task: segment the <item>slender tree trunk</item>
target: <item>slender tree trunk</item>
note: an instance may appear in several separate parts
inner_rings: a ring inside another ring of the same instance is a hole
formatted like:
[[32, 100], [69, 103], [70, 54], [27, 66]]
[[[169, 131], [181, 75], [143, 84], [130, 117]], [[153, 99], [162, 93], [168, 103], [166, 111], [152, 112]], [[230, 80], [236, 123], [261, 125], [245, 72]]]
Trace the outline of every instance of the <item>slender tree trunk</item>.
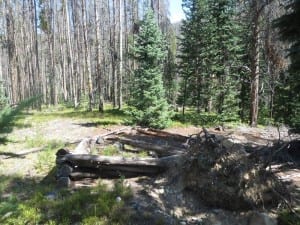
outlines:
[[104, 85], [103, 84], [104, 79], [102, 78], [101, 69], [101, 55], [100, 50], [101, 52], [100, 33], [100, 26], [99, 10], [98, 8], [100, 4], [99, 5], [99, 0], [94, 0], [94, 9], [95, 13], [96, 37], [96, 71], [98, 78], [99, 99], [99, 108], [98, 106], [99, 112], [103, 113], [104, 112], [104, 108], [103, 89]]
[[[35, 50], [35, 64], [36, 68], [35, 79], [35, 93], [33, 94], [37, 95], [40, 95], [42, 86], [40, 75], [40, 71], [39, 56], [38, 31], [38, 24], [37, 7], [36, 0], [33, 0], [34, 14], [34, 30]], [[36, 106], [40, 111], [41, 109], [41, 102], [39, 99]]]
[[122, 11], [123, 13], [122, 6], [122, 0], [119, 0], [119, 69], [118, 86], [118, 108], [121, 109], [122, 107], [122, 94], [123, 78], [122, 80], [123, 72], [123, 26], [122, 21], [123, 23]]
[[86, 8], [86, 4], [85, 0], [83, 0], [81, 1], [82, 5], [82, 9], [83, 23], [83, 29], [84, 47], [84, 52], [85, 68], [85, 72], [87, 77], [88, 87], [88, 93], [89, 101], [88, 110], [91, 111], [92, 111], [93, 96], [93, 88], [91, 72], [90, 65], [90, 61], [89, 46], [88, 42], [87, 23]]
[[113, 25], [111, 37], [110, 43], [111, 41], [111, 54], [112, 66], [112, 70], [113, 94], [113, 106], [114, 108], [117, 107], [118, 101], [118, 78], [117, 74], [118, 72], [116, 67], [117, 57], [117, 42], [116, 44], [117, 38], [117, 19], [116, 6], [117, 8], [116, 0], [113, 0]]
[[253, 128], [257, 126], [258, 115], [259, 97], [259, 78], [260, 70], [259, 59], [260, 55], [259, 48], [259, 17], [260, 19], [259, 5], [258, 0], [254, 0], [253, 3], [253, 12], [252, 31], [251, 62], [251, 95], [250, 116], [250, 124]]
[[6, 38], [8, 53], [8, 72], [10, 80], [10, 83], [9, 88], [11, 104], [13, 104], [17, 103], [17, 78], [16, 59], [16, 55], [15, 34], [15, 24], [13, 16], [13, 12], [10, 1], [9, 0], [5, 0], [6, 15]]

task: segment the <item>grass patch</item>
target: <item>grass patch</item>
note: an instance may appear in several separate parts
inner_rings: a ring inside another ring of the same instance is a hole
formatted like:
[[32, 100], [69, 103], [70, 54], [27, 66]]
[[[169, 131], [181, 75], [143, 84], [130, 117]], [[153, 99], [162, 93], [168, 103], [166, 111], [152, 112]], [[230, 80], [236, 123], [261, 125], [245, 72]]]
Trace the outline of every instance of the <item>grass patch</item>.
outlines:
[[35, 125], [35, 124], [39, 124], [53, 120], [58, 119], [67, 118], [86, 121], [90, 121], [88, 123], [82, 124], [88, 126], [106, 126], [119, 124], [123, 124], [126, 116], [123, 110], [114, 109], [108, 104], [104, 113], [100, 113], [96, 110], [91, 111], [87, 111], [81, 108], [77, 109], [67, 107], [62, 105], [57, 106], [53, 106], [47, 108], [43, 107], [42, 111], [33, 110], [29, 110], [16, 117], [16, 124], [18, 128], [31, 127]]
[[118, 146], [114, 144], [115, 145], [109, 145], [104, 148], [101, 152], [101, 155], [108, 156], [113, 156], [120, 155], [119, 146]]
[[[4, 225], [15, 224], [49, 224], [54, 225], [79, 223], [80, 224], [101, 224], [105, 225], [114, 224], [128, 224], [130, 216], [130, 211], [125, 207], [125, 203], [130, 199], [132, 195], [131, 190], [123, 185], [123, 180], [121, 179], [116, 182], [114, 188], [110, 191], [105, 185], [101, 184], [93, 188], [86, 188], [71, 192], [68, 190], [56, 190], [51, 184], [43, 183], [35, 183], [34, 180], [30, 180], [17, 177], [2, 177], [0, 178], [6, 182], [1, 184], [0, 194], [0, 223]], [[20, 188], [24, 185], [26, 188]]]
[[121, 146], [116, 145], [118, 144], [112, 144], [114, 145], [109, 145], [104, 148], [104, 149], [99, 152], [101, 155], [108, 156], [121, 156], [125, 158], [140, 157], [146, 157], [148, 156], [148, 152], [142, 150], [137, 153], [133, 152], [130, 152], [130, 148], [130, 146], [126, 145], [126, 149], [128, 149], [129, 151], [122, 151], [120, 150]]
[[285, 210], [281, 212], [278, 217], [278, 224], [281, 225], [300, 225], [300, 221], [299, 217], [300, 213], [300, 210], [297, 211], [298, 216], [288, 210]]
[[219, 115], [212, 113], [197, 113], [193, 111], [188, 111], [190, 112], [186, 112], [185, 115], [178, 113], [174, 116], [173, 121], [174, 125], [177, 126], [181, 124], [189, 125], [202, 126], [213, 126], [221, 123], [221, 119]]

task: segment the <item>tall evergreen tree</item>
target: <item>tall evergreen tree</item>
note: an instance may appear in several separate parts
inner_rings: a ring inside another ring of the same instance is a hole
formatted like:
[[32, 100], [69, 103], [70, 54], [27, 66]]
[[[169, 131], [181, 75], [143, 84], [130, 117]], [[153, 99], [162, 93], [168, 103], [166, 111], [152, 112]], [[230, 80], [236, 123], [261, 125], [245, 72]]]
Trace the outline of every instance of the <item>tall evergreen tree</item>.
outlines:
[[181, 28], [180, 53], [179, 57], [180, 61], [179, 69], [180, 69], [182, 80], [180, 97], [179, 99], [184, 109], [186, 104], [190, 104], [196, 106], [198, 112], [208, 104], [207, 96], [209, 96], [209, 88], [206, 88], [203, 78], [207, 69], [205, 65], [206, 62], [205, 51], [203, 51], [207, 46], [207, 36], [209, 33], [205, 25], [207, 17], [206, 16], [206, 1], [184, 0], [183, 3], [183, 8], [186, 15], [186, 20], [184, 20]]
[[241, 27], [236, 18], [235, 1], [229, 0], [218, 1], [198, 0], [185, 0], [183, 4], [187, 18], [184, 22], [182, 29], [181, 52], [181, 69], [183, 80], [183, 95], [187, 97], [186, 92], [189, 88], [189, 95], [192, 103], [197, 106], [197, 111], [203, 110], [220, 113], [225, 120], [236, 120], [238, 117], [238, 99], [239, 87], [238, 83], [239, 77], [238, 71], [241, 66], [241, 53], [244, 48], [240, 41], [241, 31]]
[[300, 0], [292, 0], [287, 7], [287, 13], [275, 21], [275, 26], [279, 28], [281, 37], [282, 40], [287, 42], [291, 44], [291, 47], [289, 49], [289, 56], [291, 60], [291, 63], [288, 76], [282, 77], [282, 85], [277, 89], [278, 94], [276, 100], [277, 111], [276, 113], [277, 119], [282, 118], [284, 122], [285, 122], [293, 126], [300, 127], [300, 92], [299, 94], [300, 86], [300, 21]]
[[214, 75], [215, 82], [212, 80], [214, 86], [214, 107], [217, 113], [221, 114], [224, 120], [234, 120], [238, 119], [238, 96], [239, 88], [238, 84], [239, 76], [239, 69], [242, 63], [241, 60], [242, 51], [244, 47], [241, 43], [241, 38], [240, 40], [242, 29], [236, 18], [236, 1], [228, 0], [224, 0], [222, 1], [209, 1], [209, 20], [211, 28], [210, 56], [211, 62], [210, 73]]
[[143, 126], [148, 126], [156, 128], [165, 128], [170, 122], [171, 113], [169, 110], [169, 106], [165, 97], [165, 92], [163, 86], [162, 76], [163, 72], [162, 63], [166, 56], [166, 50], [163, 36], [154, 18], [153, 11], [148, 10], [141, 23], [133, 48], [133, 54], [138, 64], [138, 69], [135, 70], [133, 80], [131, 86], [131, 97], [128, 103], [130, 107], [129, 113], [132, 117], [133, 122]]

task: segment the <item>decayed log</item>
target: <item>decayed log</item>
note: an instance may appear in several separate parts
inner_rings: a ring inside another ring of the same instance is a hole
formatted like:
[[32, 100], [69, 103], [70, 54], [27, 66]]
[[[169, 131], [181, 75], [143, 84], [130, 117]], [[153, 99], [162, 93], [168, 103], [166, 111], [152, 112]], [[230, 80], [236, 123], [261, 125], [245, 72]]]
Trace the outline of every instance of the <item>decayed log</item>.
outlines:
[[74, 150], [74, 151], [71, 152], [74, 154], [90, 154], [92, 145], [94, 141], [93, 138], [84, 138], [77, 146]]
[[117, 156], [103, 156], [84, 154], [68, 154], [64, 156], [57, 162], [59, 163], [63, 163], [67, 162], [71, 164], [71, 165], [83, 167], [93, 167], [95, 168], [106, 165], [131, 165], [160, 166], [160, 161], [159, 159], [149, 158], [125, 158]]
[[68, 177], [74, 180], [85, 178], [96, 178], [100, 177], [105, 178], [114, 178], [122, 176], [129, 177], [133, 177], [143, 175], [151, 176], [160, 173], [174, 165], [183, 156], [179, 155], [166, 157], [158, 159], [150, 158], [130, 158], [116, 157], [102, 156], [82, 154], [71, 154], [66, 151], [59, 150], [57, 154], [57, 175], [58, 179], [64, 177]]
[[185, 142], [187, 141], [188, 137], [183, 135], [176, 134], [164, 131], [151, 128], [143, 129], [139, 128], [135, 129], [140, 133], [142, 134], [154, 136], [165, 138], [170, 138], [174, 140], [174, 141]]
[[122, 127], [122, 128], [115, 130], [109, 132], [101, 135], [99, 136], [103, 138], [105, 137], [113, 134], [118, 134], [124, 131], [124, 130], [133, 129], [129, 127]]
[[152, 151], [156, 152], [159, 157], [169, 156], [179, 154], [183, 154], [185, 151], [185, 149], [172, 146], [164, 146], [152, 144], [153, 143], [149, 144], [148, 142], [130, 139], [131, 138], [117, 137], [110, 137], [112, 138], [108, 138], [108, 140], [117, 141], [121, 143], [122, 144], [128, 145], [142, 149], [146, 151]]
[[127, 178], [130, 177], [134, 177], [143, 175], [148, 176], [154, 175], [159, 173], [163, 171], [164, 170], [160, 167], [152, 166], [151, 167], [147, 166], [141, 166], [115, 165], [105, 165], [98, 168], [83, 168], [79, 167], [72, 171], [69, 175], [72, 180], [76, 180], [84, 178], [118, 178], [121, 176], [123, 176]]

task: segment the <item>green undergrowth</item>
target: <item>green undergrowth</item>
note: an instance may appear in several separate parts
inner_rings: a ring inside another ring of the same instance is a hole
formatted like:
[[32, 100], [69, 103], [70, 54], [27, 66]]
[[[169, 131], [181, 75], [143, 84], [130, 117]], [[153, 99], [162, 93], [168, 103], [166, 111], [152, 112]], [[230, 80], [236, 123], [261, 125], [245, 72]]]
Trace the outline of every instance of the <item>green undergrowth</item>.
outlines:
[[292, 212], [288, 210], [283, 210], [285, 211], [280, 212], [278, 218], [278, 225], [300, 225], [300, 210], [295, 211], [297, 212]]
[[55, 106], [43, 107], [41, 111], [35, 110], [29, 110], [25, 111], [20, 115], [18, 115], [15, 122], [15, 126], [18, 128], [22, 128], [31, 127], [35, 126], [36, 124], [40, 124], [48, 122], [52, 120], [68, 118], [66, 119], [73, 119], [79, 121], [86, 122], [86, 126], [105, 126], [123, 124], [126, 117], [123, 110], [113, 109], [112, 106], [108, 105], [105, 108], [105, 113], [100, 113], [95, 109], [92, 111], [87, 111], [83, 108], [74, 109], [74, 108], [67, 107], [62, 105]]
[[123, 186], [123, 179], [116, 181], [114, 187], [111, 189], [101, 183], [92, 188], [82, 188], [74, 191], [62, 189], [57, 189], [48, 181], [42, 181], [38, 183], [33, 179], [26, 179], [18, 177], [9, 177], [1, 176], [0, 195], [0, 224], [7, 225], [39, 224], [58, 225], [80, 224], [87, 225], [101, 224], [105, 225], [114, 224], [128, 224], [130, 214], [130, 210], [124, 205], [132, 196], [130, 188]]
[[147, 151], [143, 151], [143, 150], [138, 151], [138, 153], [134, 152], [134, 149], [130, 148], [130, 146], [125, 146], [127, 150], [128, 151], [121, 151], [121, 146], [114, 144], [113, 145], [109, 145], [107, 146], [102, 150], [97, 153], [106, 156], [121, 156], [125, 158], [140, 157], [147, 157], [148, 155]]
[[228, 127], [235, 127], [241, 125], [241, 122], [235, 118], [231, 120], [227, 118], [225, 120], [220, 114], [202, 112], [198, 113], [196, 111], [192, 110], [188, 110], [183, 116], [183, 114], [178, 112], [173, 118], [172, 127], [184, 127], [193, 125], [194, 126], [207, 127], [211, 127], [219, 125], [225, 125]]

